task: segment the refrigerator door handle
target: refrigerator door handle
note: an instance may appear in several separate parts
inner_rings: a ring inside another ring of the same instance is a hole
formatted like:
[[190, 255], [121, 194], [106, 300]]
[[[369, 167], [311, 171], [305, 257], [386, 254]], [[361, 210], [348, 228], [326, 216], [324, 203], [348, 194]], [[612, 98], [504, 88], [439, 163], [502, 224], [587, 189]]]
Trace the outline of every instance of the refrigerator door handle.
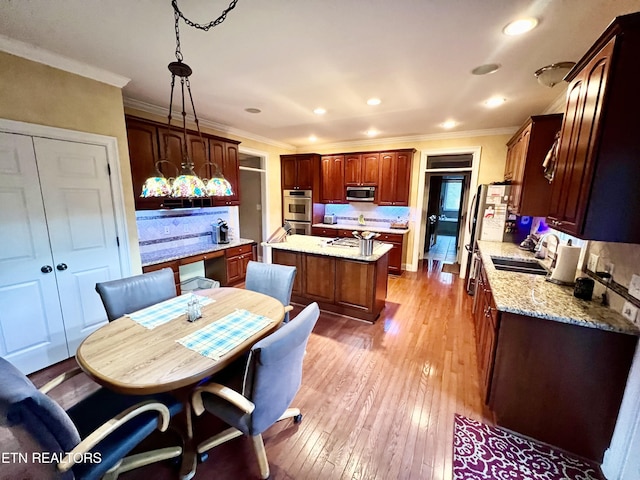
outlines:
[[[473, 213], [475, 213], [476, 212], [471, 212], [472, 214], [468, 216], [467, 222], [468, 232], [470, 234], [472, 233], [472, 229], [471, 224], [472, 220], [474, 217]], [[471, 204], [473, 209], [476, 205], [476, 201], [477, 193], [475, 193], [473, 197], [472, 203]]]

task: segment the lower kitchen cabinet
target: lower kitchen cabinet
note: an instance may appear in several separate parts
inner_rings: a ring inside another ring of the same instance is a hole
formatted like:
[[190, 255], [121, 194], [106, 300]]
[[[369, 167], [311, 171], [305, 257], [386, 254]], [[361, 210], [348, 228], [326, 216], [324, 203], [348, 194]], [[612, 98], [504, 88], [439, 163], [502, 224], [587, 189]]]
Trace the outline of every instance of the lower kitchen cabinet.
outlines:
[[257, 247], [256, 243], [229, 248], [224, 251], [224, 257], [210, 261], [205, 261], [205, 274], [207, 278], [215, 279], [220, 282], [222, 286], [229, 286], [244, 282], [246, 275], [246, 269], [248, 262], [257, 258]]
[[494, 413], [497, 425], [600, 463], [610, 443], [638, 338], [635, 336], [497, 310], [484, 268], [480, 266], [474, 303], [474, 312], [478, 365], [482, 391], [485, 401]]
[[174, 282], [176, 287], [177, 295], [181, 295], [180, 280], [180, 275], [179, 270], [180, 262], [179, 260], [175, 260], [147, 266], [142, 268], [143, 273], [148, 273], [154, 271], [160, 270], [164, 268], [170, 268], [173, 270], [174, 278]]
[[302, 259], [303, 267], [300, 273], [304, 275], [305, 279], [303, 289], [303, 296], [321, 302], [333, 303], [335, 298], [335, 292], [336, 260], [334, 257], [310, 255], [304, 255]]

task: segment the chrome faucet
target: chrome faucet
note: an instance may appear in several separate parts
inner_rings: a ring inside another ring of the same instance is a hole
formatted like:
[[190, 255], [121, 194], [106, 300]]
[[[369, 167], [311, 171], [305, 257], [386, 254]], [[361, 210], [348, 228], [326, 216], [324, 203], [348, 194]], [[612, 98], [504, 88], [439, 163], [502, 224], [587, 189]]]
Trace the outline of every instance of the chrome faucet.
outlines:
[[544, 243], [548, 237], [554, 237], [556, 240], [556, 244], [554, 254], [552, 258], [552, 262], [550, 266], [551, 269], [555, 268], [556, 264], [558, 249], [560, 243], [560, 239], [556, 234], [552, 233], [547, 233], [541, 237], [536, 246], [535, 253], [535, 258], [545, 259], [547, 255], [546, 254]]

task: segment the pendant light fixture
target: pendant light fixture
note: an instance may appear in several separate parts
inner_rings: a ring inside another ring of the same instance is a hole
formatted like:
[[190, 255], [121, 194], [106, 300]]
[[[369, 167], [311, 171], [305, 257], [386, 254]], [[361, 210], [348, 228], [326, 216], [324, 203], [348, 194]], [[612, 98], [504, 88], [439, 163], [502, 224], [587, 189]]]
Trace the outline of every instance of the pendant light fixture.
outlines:
[[212, 178], [202, 180], [194, 171], [194, 164], [187, 150], [186, 104], [185, 87], [193, 114], [198, 135], [203, 147], [203, 151], [207, 151], [205, 142], [201, 132], [189, 81], [192, 71], [191, 67], [184, 62], [180, 44], [179, 21], [181, 17], [187, 25], [207, 31], [211, 28], [223, 22], [228, 12], [236, 6], [238, 0], [233, 0], [217, 19], [205, 25], [200, 25], [187, 19], [178, 8], [177, 0], [172, 0], [174, 15], [176, 40], [175, 61], [169, 64], [168, 68], [171, 73], [171, 89], [166, 131], [164, 138], [164, 154], [169, 155], [168, 141], [172, 128], [172, 114], [174, 91], [177, 76], [180, 80], [182, 127], [179, 131], [181, 155], [179, 161], [181, 168], [177, 177], [167, 179], [162, 173], [160, 167], [161, 163], [168, 163], [178, 170], [174, 159], [163, 158], [155, 164], [156, 170], [155, 175], [148, 178], [145, 182], [140, 197], [158, 197], [193, 198], [211, 196], [233, 196], [233, 189], [230, 183], [223, 175], [218, 165], [213, 162], [204, 163], [212, 166]]

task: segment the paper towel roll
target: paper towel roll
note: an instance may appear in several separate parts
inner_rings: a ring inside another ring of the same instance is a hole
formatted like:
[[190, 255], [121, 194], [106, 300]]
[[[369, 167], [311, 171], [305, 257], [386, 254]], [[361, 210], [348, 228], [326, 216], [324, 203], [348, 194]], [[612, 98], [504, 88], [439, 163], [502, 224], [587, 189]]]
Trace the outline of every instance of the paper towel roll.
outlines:
[[574, 283], [579, 258], [581, 251], [581, 247], [565, 245], [558, 245], [556, 266], [551, 275], [550, 280], [565, 283]]

